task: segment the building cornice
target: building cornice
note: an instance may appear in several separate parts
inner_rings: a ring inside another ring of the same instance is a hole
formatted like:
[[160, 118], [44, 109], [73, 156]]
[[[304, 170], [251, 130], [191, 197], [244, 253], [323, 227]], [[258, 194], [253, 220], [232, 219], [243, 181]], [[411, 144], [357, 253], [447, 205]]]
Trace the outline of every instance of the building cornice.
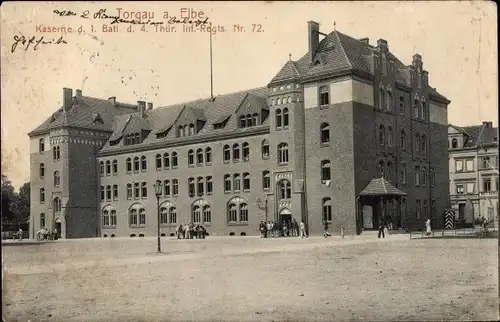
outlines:
[[114, 148], [109, 148], [103, 151], [103, 150], [97, 153], [98, 157], [112, 156], [116, 155], [160, 149], [178, 147], [193, 144], [211, 142], [230, 139], [234, 139], [265, 134], [270, 134], [270, 126], [268, 125], [250, 128], [246, 128], [245, 130], [239, 131], [219, 133], [211, 133], [204, 135], [197, 135], [190, 137], [184, 137], [168, 141], [164, 141], [164, 139], [157, 139], [161, 142], [156, 142], [145, 145], [140, 144], [138, 145], [129, 146]]
[[83, 127], [65, 126], [56, 126], [58, 127], [53, 127], [48, 129], [37, 131], [32, 131], [27, 134], [30, 138], [41, 135], [48, 134], [53, 131], [56, 130], [71, 129], [85, 131], [89, 131], [100, 132], [109, 133], [110, 135], [114, 132], [110, 130], [104, 130], [92, 128]]

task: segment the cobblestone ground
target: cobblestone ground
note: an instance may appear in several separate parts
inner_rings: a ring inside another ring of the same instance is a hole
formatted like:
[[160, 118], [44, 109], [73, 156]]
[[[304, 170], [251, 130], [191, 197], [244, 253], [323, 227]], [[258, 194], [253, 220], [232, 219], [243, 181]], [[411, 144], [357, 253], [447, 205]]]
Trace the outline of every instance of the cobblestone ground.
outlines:
[[3, 319], [7, 321], [198, 321], [206, 320], [259, 321], [432, 320], [498, 320], [498, 280], [497, 241], [493, 239], [439, 239], [409, 240], [408, 235], [394, 235], [382, 240], [369, 236], [348, 238], [266, 239], [247, 237], [210, 237], [205, 240], [188, 240], [162, 239], [164, 253], [156, 254], [156, 240], [151, 238], [133, 239], [99, 239], [58, 241], [46, 244], [3, 246]]

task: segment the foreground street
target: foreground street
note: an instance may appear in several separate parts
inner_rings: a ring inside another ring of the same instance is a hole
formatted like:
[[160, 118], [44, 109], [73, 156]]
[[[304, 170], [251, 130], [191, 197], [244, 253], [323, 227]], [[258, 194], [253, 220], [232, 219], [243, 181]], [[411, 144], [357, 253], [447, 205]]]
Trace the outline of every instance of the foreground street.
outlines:
[[382, 240], [369, 236], [354, 237], [261, 239], [253, 237], [210, 237], [205, 240], [190, 240], [162, 239], [163, 254], [157, 254], [155, 238], [64, 240], [44, 244], [3, 246], [4, 273], [3, 318], [7, 321], [214, 321], [244, 321], [437, 320], [496, 320], [498, 316], [498, 280], [497, 243], [496, 239], [437, 239], [409, 240], [408, 235], [394, 235]]

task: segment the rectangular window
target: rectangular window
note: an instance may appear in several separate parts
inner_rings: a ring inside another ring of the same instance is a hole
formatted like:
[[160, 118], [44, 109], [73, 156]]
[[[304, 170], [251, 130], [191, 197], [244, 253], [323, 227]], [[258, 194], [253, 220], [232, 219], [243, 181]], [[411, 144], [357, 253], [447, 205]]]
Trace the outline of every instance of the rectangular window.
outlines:
[[209, 176], [207, 177], [206, 178], [206, 187], [207, 195], [211, 195], [213, 191], [213, 187], [212, 178], [213, 177]]
[[132, 199], [133, 197], [132, 185], [131, 184], [127, 184], [127, 199]]
[[462, 184], [457, 184], [456, 187], [456, 194], [459, 195], [464, 194], [464, 185]]
[[173, 196], [178, 196], [179, 187], [178, 185], [178, 181], [177, 179], [173, 179], [172, 186], [172, 190]]
[[134, 183], [134, 198], [136, 198], [136, 199], [140, 197], [140, 188], [139, 183]]
[[473, 194], [474, 192], [474, 183], [467, 183], [467, 194]]
[[456, 160], [455, 165], [456, 172], [462, 172], [463, 170], [463, 160]]
[[474, 171], [474, 160], [470, 159], [468, 160], [466, 160], [465, 165], [465, 171]]
[[164, 192], [165, 196], [170, 196], [170, 182], [169, 180], [165, 180], [164, 183]]
[[491, 190], [491, 178], [483, 178], [483, 192], [490, 192]]
[[106, 187], [102, 186], [101, 185], [100, 196], [101, 201], [105, 201], [105, 188]]

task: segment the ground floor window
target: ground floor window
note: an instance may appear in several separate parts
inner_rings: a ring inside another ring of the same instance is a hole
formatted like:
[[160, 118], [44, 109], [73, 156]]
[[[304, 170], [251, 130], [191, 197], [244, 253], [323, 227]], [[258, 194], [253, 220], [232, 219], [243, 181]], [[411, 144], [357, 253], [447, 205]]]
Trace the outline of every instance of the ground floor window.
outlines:
[[248, 204], [245, 198], [239, 197], [235, 197], [230, 199], [227, 205], [227, 223], [247, 223], [249, 219]]

